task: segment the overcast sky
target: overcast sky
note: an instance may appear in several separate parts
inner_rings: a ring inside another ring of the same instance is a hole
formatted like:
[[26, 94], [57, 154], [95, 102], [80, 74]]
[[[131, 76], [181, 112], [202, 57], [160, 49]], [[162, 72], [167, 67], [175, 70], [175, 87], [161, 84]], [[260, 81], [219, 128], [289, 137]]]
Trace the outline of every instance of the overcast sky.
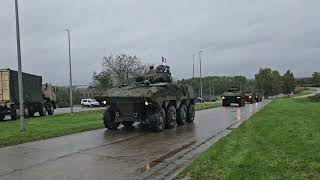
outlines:
[[[127, 53], [141, 57], [145, 63], [161, 63], [161, 56], [167, 57], [175, 78], [187, 78], [192, 76], [192, 55], [203, 49], [203, 74], [208, 75], [225, 75], [240, 74], [253, 78], [259, 67], [269, 67], [277, 69], [282, 73], [287, 69], [291, 69], [297, 76], [310, 76], [311, 72], [319, 71], [320, 67], [320, 0], [314, 0], [20, 0], [20, 15], [23, 71], [36, 74], [42, 75], [45, 82], [62, 85], [68, 83], [68, 59], [66, 26], [71, 28], [73, 71], [73, 78], [76, 84], [85, 84], [92, 81], [92, 73], [101, 71], [102, 57], [112, 54]], [[17, 69], [14, 6], [14, 0], [1, 0], [0, 5], [0, 68], [8, 68]], [[198, 65], [196, 64], [196, 72], [198, 76]], [[195, 59], [198, 63], [198, 55]]]

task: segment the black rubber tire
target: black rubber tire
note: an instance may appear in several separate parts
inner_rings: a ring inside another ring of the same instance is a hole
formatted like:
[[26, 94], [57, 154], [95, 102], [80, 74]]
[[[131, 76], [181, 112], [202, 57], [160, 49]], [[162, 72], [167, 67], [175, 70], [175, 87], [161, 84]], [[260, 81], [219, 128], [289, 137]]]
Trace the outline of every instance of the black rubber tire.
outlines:
[[46, 116], [47, 114], [47, 110], [45, 106], [43, 105], [42, 104], [39, 110], [39, 115], [42, 116]]
[[240, 107], [244, 107], [246, 103], [247, 102], [243, 99], [242, 98], [239, 104]]
[[167, 129], [171, 129], [177, 126], [177, 113], [176, 109], [173, 105], [169, 105], [168, 109], [167, 107], [166, 115], [166, 119], [165, 128]]
[[117, 129], [120, 124], [120, 122], [115, 122], [115, 113], [110, 106], [107, 106], [105, 111], [103, 115], [103, 121], [105, 128], [109, 129], [110, 130], [117, 130]]
[[223, 100], [222, 102], [222, 106], [225, 107], [226, 107], [230, 106], [230, 104], [227, 100]]
[[50, 104], [48, 105], [48, 109], [47, 113], [48, 111], [48, 115], [50, 115], [50, 116], [54, 114], [54, 108], [52, 104]]
[[178, 110], [177, 111], [177, 124], [180, 125], [184, 125], [186, 123], [187, 117], [187, 109], [186, 105], [182, 104]]
[[28, 107], [24, 107], [24, 116], [25, 118], [29, 118], [30, 116], [30, 109]]
[[161, 132], [165, 127], [165, 119], [164, 114], [162, 109], [157, 109], [159, 110], [155, 110], [151, 111], [150, 116], [149, 114], [150, 129], [151, 131], [156, 132]]
[[4, 121], [5, 115], [0, 115], [0, 121]]
[[128, 128], [133, 126], [132, 125], [135, 123], [132, 121], [124, 121], [121, 123], [125, 126], [124, 127]]
[[12, 114], [11, 115], [11, 119], [14, 120], [18, 120], [16, 119], [20, 118], [20, 112], [18, 107], [14, 109], [14, 113]]
[[195, 111], [194, 104], [190, 104], [188, 107], [187, 113], [187, 117], [186, 122], [191, 123], [194, 121], [195, 115]]

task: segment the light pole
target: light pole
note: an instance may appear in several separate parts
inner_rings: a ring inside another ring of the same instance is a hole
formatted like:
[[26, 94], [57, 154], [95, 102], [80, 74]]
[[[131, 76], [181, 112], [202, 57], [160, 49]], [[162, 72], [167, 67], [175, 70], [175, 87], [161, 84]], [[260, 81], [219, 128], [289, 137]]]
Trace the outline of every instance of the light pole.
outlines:
[[72, 71], [71, 56], [71, 50], [70, 35], [70, 29], [66, 29], [66, 30], [68, 34], [68, 42], [69, 58], [69, 78], [70, 82], [69, 87], [70, 92], [69, 93], [70, 98], [69, 98], [70, 100], [70, 104], [71, 114], [73, 114], [73, 103], [72, 90], [73, 90], [72, 86], [73, 88], [72, 83]]
[[195, 61], [195, 54], [193, 54], [193, 80], [194, 82], [195, 72], [195, 63], [194, 65]]
[[21, 57], [21, 53], [20, 36], [20, 32], [19, 19], [19, 15], [18, 0], [15, 0], [15, 7], [16, 25], [16, 31], [17, 47], [17, 51], [18, 69], [18, 80], [19, 98], [19, 106], [20, 112], [19, 110], [20, 116], [20, 131], [24, 131], [26, 130], [25, 126], [24, 115], [24, 106], [23, 91], [22, 72]]
[[202, 81], [202, 66], [201, 53], [204, 51], [200, 50], [199, 53], [199, 57], [200, 71], [200, 90], [201, 104], [203, 100], [203, 96]]

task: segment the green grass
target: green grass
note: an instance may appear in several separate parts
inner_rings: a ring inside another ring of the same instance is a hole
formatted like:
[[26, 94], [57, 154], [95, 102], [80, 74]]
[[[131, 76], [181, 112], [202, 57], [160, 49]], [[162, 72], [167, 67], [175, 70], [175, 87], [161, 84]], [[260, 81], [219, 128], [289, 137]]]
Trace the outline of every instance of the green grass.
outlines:
[[272, 102], [230, 134], [222, 139], [189, 165], [183, 172], [178, 175], [177, 179], [188, 177], [191, 179], [320, 179], [320, 103], [312, 103], [305, 99], [279, 99]]
[[217, 103], [213, 102], [214, 103], [208, 102], [201, 104], [196, 104], [195, 109], [197, 111], [208, 109], [219, 107], [221, 106], [221, 103]]
[[76, 113], [73, 115], [67, 114], [51, 116], [42, 117], [30, 118], [26, 120], [27, 126], [27, 132], [19, 132], [19, 121], [4, 122], [0, 123], [0, 147], [17, 144], [44, 139], [82, 132], [96, 129], [103, 128], [102, 120], [102, 111], [94, 111], [90, 112], [84, 112]]
[[[103, 111], [93, 111], [89, 112], [84, 112], [76, 113], [73, 115], [68, 114], [64, 114], [52, 116], [30, 118], [26, 120], [27, 128], [27, 132], [19, 132], [19, 121], [15, 121], [3, 122], [0, 123], [0, 147], [19, 144], [34, 141], [56, 137], [97, 129], [104, 128], [103, 126], [102, 119]], [[196, 105], [196, 110], [201, 110], [217, 107], [221, 104], [211, 103], [205, 103], [203, 106]]]

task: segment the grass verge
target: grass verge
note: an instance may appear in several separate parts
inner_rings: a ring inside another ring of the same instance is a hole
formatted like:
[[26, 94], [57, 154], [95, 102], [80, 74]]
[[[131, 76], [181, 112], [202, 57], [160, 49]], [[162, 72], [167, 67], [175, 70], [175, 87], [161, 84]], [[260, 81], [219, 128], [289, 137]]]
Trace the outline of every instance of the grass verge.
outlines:
[[261, 111], [257, 113], [237, 129], [217, 143], [193, 162], [182, 172], [178, 175], [177, 179], [188, 177], [191, 179], [320, 179], [320, 134], [320, 103], [312, 103], [305, 99], [279, 99], [272, 102]]
[[89, 112], [85, 112], [75, 113], [74, 115], [66, 114], [51, 116], [30, 118], [26, 120], [27, 126], [27, 132], [19, 132], [19, 121], [1, 122], [0, 125], [0, 147], [18, 144], [33, 141], [66, 135], [71, 134], [92, 130], [96, 129], [103, 128], [103, 125], [101, 121], [102, 117], [102, 111], [93, 111]]
[[[52, 116], [30, 118], [26, 120], [27, 126], [27, 132], [19, 132], [19, 121], [15, 121], [3, 122], [0, 123], [0, 147], [19, 144], [23, 143], [56, 137], [88, 131], [97, 129], [104, 128], [102, 121], [103, 111], [92, 111], [88, 112], [80, 112], [73, 115], [68, 114], [64, 114]], [[221, 104], [211, 103], [206, 103], [202, 105], [196, 105], [196, 111], [217, 107]]]

